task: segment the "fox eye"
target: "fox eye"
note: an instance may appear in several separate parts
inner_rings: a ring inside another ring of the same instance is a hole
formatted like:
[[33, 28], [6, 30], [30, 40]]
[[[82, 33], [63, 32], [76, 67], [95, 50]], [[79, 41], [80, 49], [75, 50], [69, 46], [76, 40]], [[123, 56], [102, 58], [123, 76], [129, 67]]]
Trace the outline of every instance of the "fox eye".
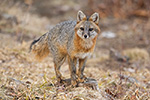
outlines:
[[82, 27], [79, 28], [83, 31], [84, 31], [84, 28]]
[[89, 31], [92, 31], [93, 29], [94, 28], [89, 28]]

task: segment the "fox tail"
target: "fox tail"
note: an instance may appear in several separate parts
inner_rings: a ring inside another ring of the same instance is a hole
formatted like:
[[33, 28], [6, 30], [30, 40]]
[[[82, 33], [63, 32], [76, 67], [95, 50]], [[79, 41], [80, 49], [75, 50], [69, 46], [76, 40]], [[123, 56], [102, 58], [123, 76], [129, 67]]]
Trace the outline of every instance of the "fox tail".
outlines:
[[41, 37], [36, 40], [33, 41], [30, 46], [30, 53], [31, 51], [34, 55], [35, 53], [35, 58], [39, 61], [40, 61], [46, 57], [47, 57], [50, 52], [48, 46], [48, 33], [45, 33], [45, 34], [41, 36]]

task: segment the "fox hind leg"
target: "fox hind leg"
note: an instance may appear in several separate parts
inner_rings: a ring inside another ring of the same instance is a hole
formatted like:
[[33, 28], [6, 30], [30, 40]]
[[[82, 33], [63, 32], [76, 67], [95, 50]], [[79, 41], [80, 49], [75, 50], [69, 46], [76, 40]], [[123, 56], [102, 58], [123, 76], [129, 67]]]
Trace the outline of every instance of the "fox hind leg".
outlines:
[[54, 60], [55, 73], [56, 73], [57, 82], [62, 83], [63, 83], [64, 79], [65, 80], [61, 73], [60, 72], [60, 68], [61, 66], [64, 62], [66, 58], [67, 57], [55, 57]]

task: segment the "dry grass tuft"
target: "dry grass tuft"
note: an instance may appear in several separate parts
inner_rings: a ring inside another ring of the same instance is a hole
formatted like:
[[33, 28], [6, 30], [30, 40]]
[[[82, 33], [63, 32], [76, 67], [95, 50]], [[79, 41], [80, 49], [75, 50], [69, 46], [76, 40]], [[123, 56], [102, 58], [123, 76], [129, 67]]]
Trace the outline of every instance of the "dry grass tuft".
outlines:
[[139, 60], [149, 61], [150, 59], [149, 53], [144, 49], [136, 48], [131, 48], [133, 49], [128, 49], [123, 51], [123, 53], [124, 55], [129, 57], [130, 59], [134, 61]]

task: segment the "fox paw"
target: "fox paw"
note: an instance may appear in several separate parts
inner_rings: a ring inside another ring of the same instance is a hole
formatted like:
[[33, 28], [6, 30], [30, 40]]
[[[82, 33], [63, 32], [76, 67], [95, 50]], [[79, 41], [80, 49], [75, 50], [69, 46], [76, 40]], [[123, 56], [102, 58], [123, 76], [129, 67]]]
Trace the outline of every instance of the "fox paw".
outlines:
[[72, 87], [77, 87], [78, 86], [78, 82], [75, 80], [71, 80], [71, 83]]
[[61, 76], [62, 77], [57, 78], [57, 82], [60, 83], [64, 83], [65, 79], [65, 78]]
[[79, 82], [82, 83], [86, 82], [87, 81], [87, 77], [83, 75], [83, 77], [79, 78], [78, 79]]

